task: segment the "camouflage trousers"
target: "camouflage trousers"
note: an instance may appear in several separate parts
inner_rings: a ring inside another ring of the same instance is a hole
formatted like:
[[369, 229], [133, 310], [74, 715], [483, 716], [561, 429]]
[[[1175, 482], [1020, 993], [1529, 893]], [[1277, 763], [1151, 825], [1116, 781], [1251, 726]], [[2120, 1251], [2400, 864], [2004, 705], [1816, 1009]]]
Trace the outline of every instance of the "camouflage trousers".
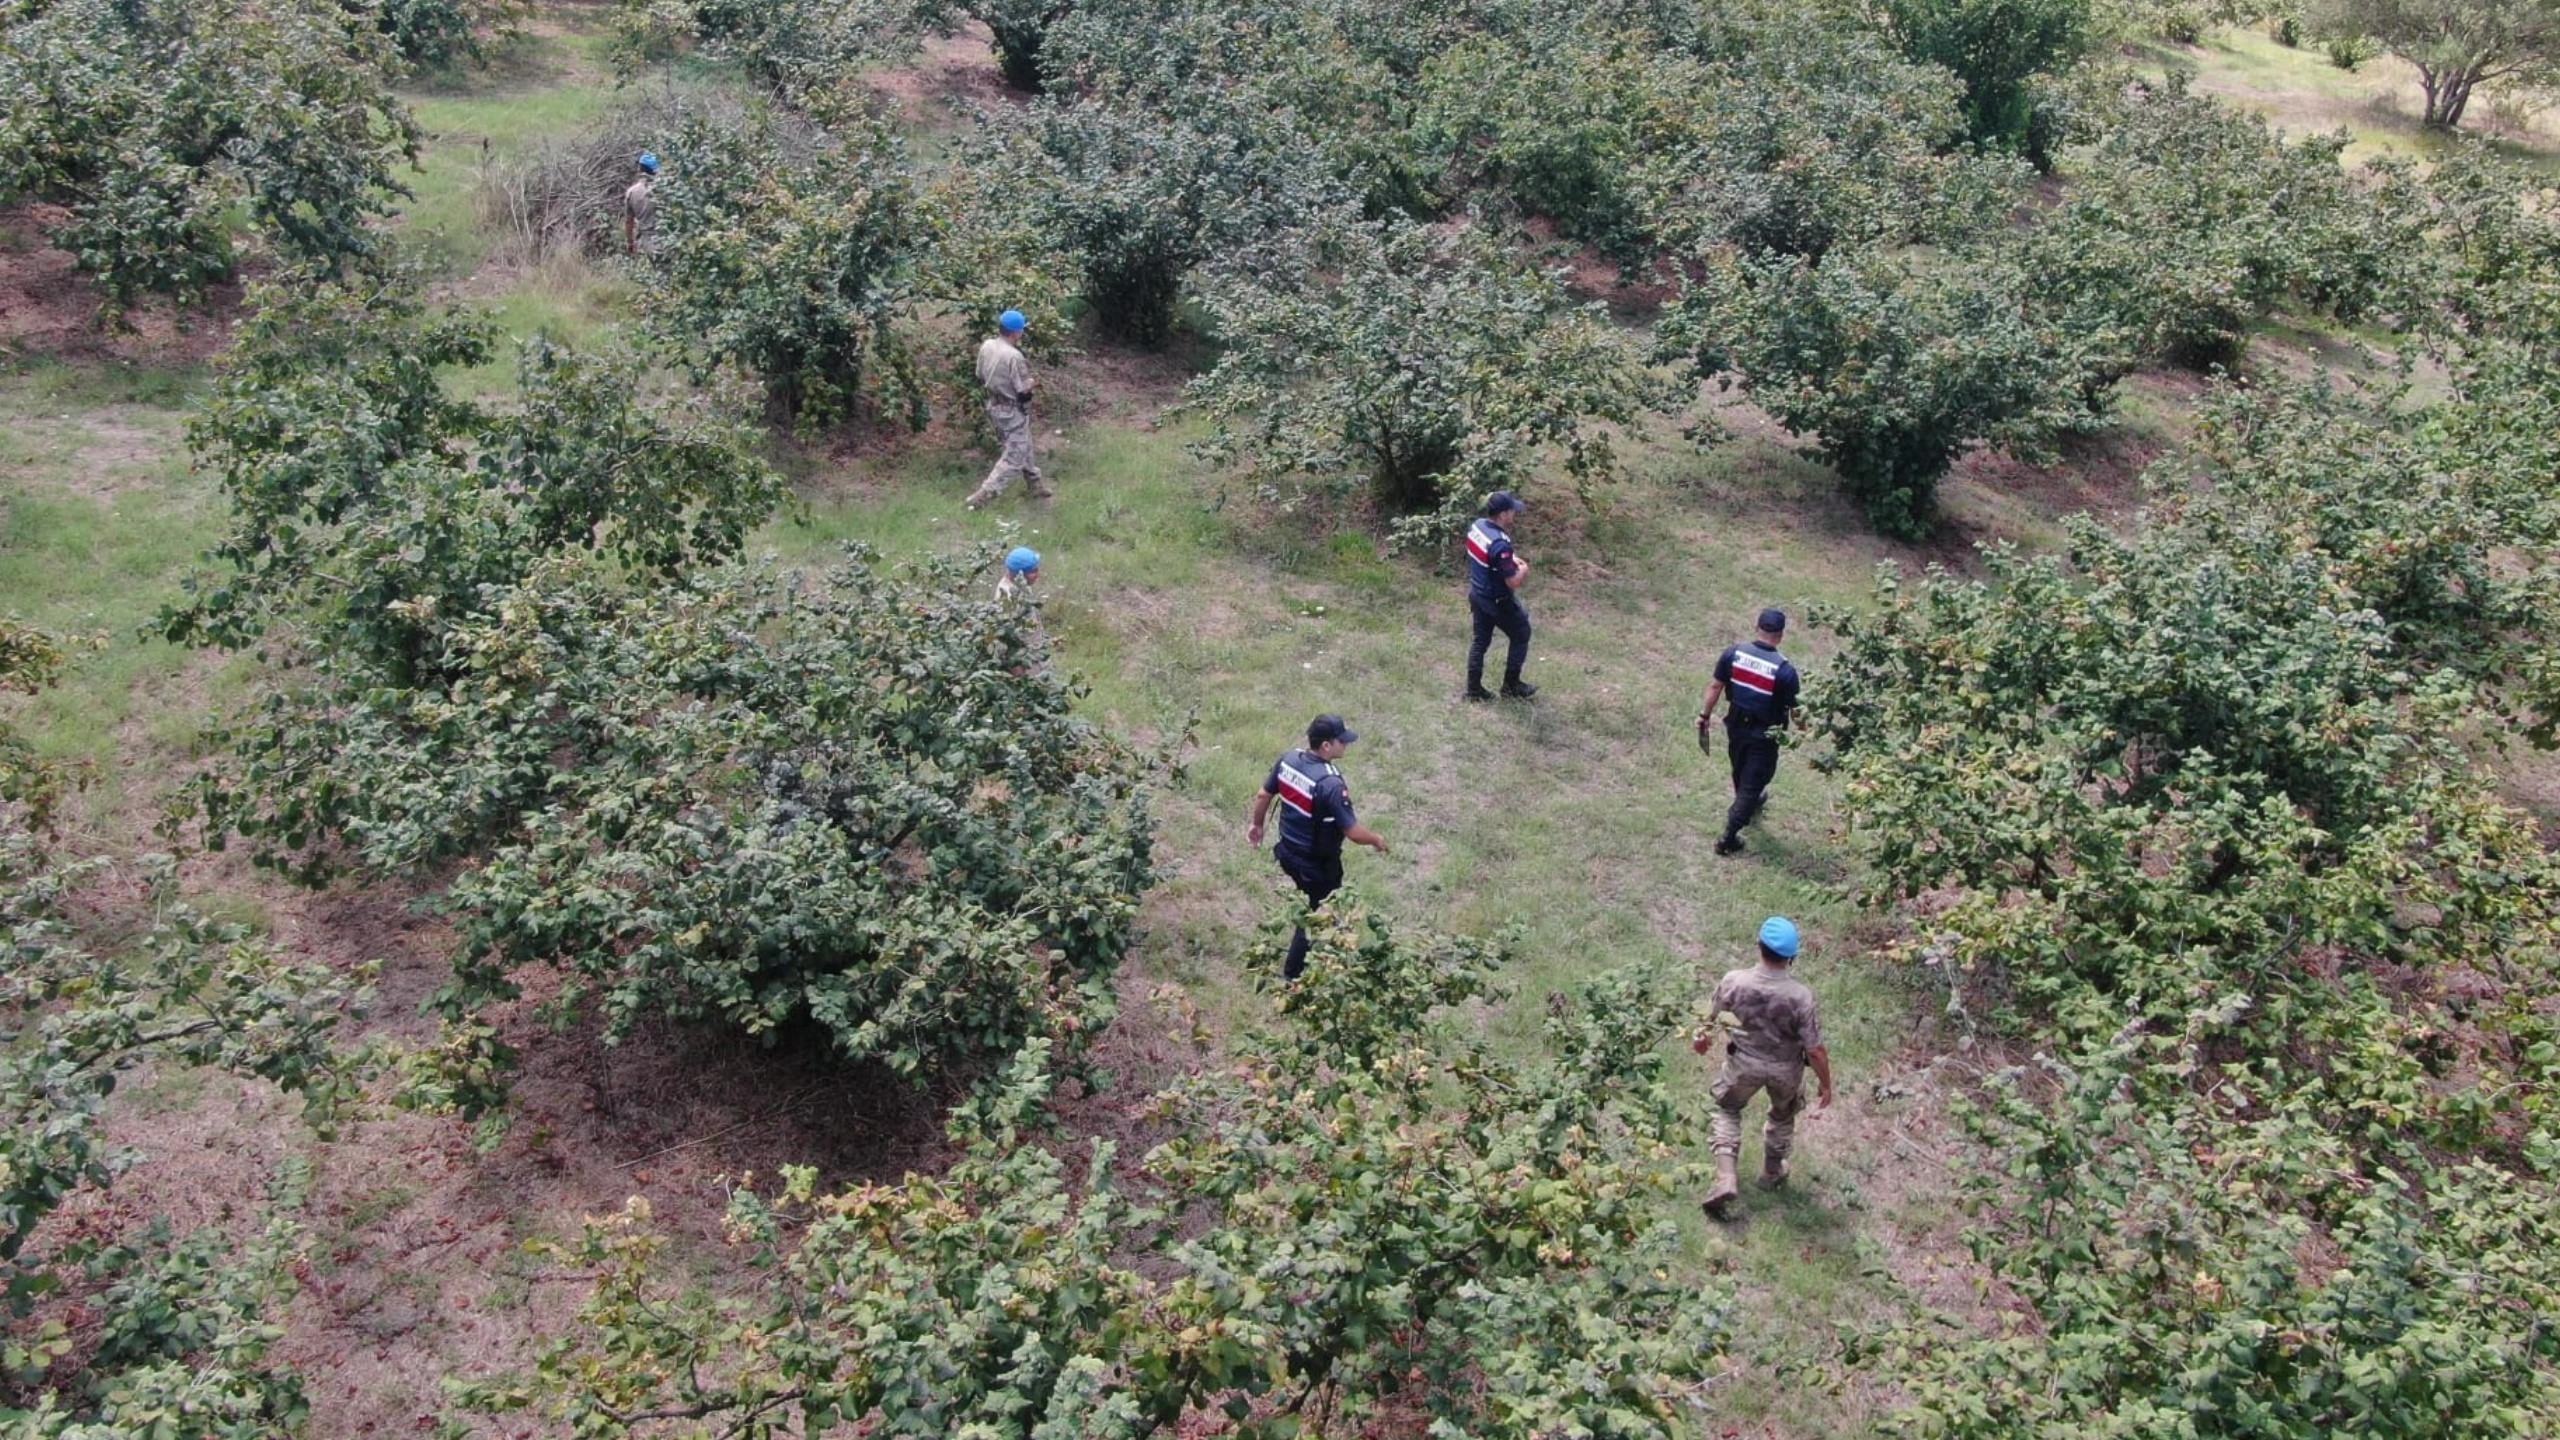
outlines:
[[1026, 476], [1033, 494], [1044, 498], [1054, 494], [1034, 459], [1030, 416], [1025, 407], [991, 401], [987, 410], [1001, 441], [1001, 453], [994, 466], [967, 502], [974, 506], [996, 498], [1006, 489], [1017, 475]]
[[1764, 1130], [1764, 1155], [1780, 1160], [1791, 1154], [1796, 1120], [1804, 1108], [1803, 1065], [1769, 1065], [1729, 1053], [1710, 1091], [1716, 1107], [1711, 1118], [1711, 1151], [1721, 1155], [1738, 1155], [1741, 1148], [1743, 1111], [1754, 1097], [1765, 1091], [1771, 1102]]

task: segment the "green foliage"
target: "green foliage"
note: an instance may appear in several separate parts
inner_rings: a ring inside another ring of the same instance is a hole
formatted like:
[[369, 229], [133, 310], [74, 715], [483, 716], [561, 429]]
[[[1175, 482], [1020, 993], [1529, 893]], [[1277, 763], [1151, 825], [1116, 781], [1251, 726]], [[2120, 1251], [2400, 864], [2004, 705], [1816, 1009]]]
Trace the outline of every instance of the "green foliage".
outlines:
[[694, 105], [654, 147], [667, 164], [656, 188], [660, 239], [642, 309], [652, 333], [701, 381], [737, 365], [762, 380], [771, 418], [811, 425], [878, 415], [920, 430], [930, 418], [932, 392], [910, 332], [928, 307], [949, 307], [978, 324], [1011, 307], [1044, 321], [1055, 315], [1064, 260], [1059, 237], [1042, 232], [1039, 192], [997, 167], [973, 163], [928, 180], [912, 163], [886, 112], [862, 98], [829, 93], [803, 96], [807, 114], [762, 103], [742, 110]]
[[867, 69], [912, 59], [927, 31], [944, 27], [952, 11], [942, 0], [623, 0], [614, 17], [611, 51], [617, 69], [627, 77], [652, 64], [687, 54], [738, 64], [758, 86], [787, 100], [826, 92]]
[[1007, 84], [1018, 90], [1036, 94], [1047, 89], [1047, 70], [1044, 64], [1044, 52], [1051, 29], [1074, 10], [1073, 0], [962, 0], [967, 13], [989, 25], [999, 70]]
[[[263, 1363], [280, 1330], [261, 1310], [290, 1292], [295, 1228], [280, 1217], [244, 1252], [210, 1226], [172, 1244], [164, 1225], [122, 1242], [96, 1217], [61, 1239], [45, 1223], [80, 1192], [105, 1189], [137, 1157], [102, 1134], [99, 1117], [121, 1077], [146, 1064], [210, 1066], [267, 1080], [302, 1097], [304, 1118], [325, 1133], [350, 1108], [369, 1059], [333, 1048], [336, 1027], [363, 1004], [357, 978], [287, 959], [240, 928], [208, 921], [172, 900], [174, 865], [165, 855], [143, 861], [152, 924], [132, 946], [105, 954], [84, 946], [69, 917], [70, 898], [102, 865], [60, 859], [41, 830], [59, 778], [16, 762], [25, 751], [13, 728], [0, 727], [0, 749], [13, 758], [0, 804], [0, 1135], [0, 1273], [5, 1273], [5, 1325], [0, 1327], [0, 1403], [10, 1406], [14, 1435], [152, 1434], [154, 1425], [191, 1427], [188, 1433], [272, 1434], [299, 1421], [299, 1382]], [[0, 630], [0, 684], [32, 691], [51, 683], [62, 655], [50, 637], [12, 624]], [[63, 1311], [68, 1298], [99, 1300], [108, 1318], [94, 1333], [76, 1332]]]
[[545, 963], [596, 989], [612, 1038], [648, 1015], [719, 1019], [755, 1035], [813, 1021], [845, 1055], [912, 1073], [956, 1060], [1009, 1055], [1034, 1034], [1076, 1046], [1111, 1015], [1111, 975], [1132, 937], [1138, 896], [1152, 878], [1143, 761], [1069, 715], [1074, 688], [1049, 672], [1036, 615], [973, 593], [966, 566], [937, 563], [911, 581], [882, 575], [857, 558], [811, 595], [756, 572], [705, 578], [690, 586], [628, 595], [569, 570], [504, 595], [458, 639], [476, 683], [438, 698], [461, 722], [427, 734], [408, 771], [461, 783], [524, 763], [518, 733], [546, 723], [557, 748], [542, 808], [451, 888], [463, 944], [449, 1010], [508, 992], [512, 969]]
[[433, 69], [486, 60], [488, 41], [504, 42], [522, 35], [521, 22], [533, 13], [532, 0], [384, 0], [377, 11], [380, 26], [399, 58], [414, 66]]
[[881, 116], [850, 114], [834, 133], [811, 133], [769, 106], [734, 115], [695, 112], [657, 147], [667, 167], [657, 185], [660, 278], [645, 291], [645, 313], [653, 332], [705, 379], [720, 365], [741, 365], [763, 380], [773, 418], [819, 423], [854, 416], [867, 398], [920, 430], [928, 416], [924, 383], [897, 327], [911, 297], [906, 272], [924, 234], [903, 146]]
[[178, 642], [244, 648], [286, 624], [323, 665], [408, 686], [450, 674], [440, 656], [449, 627], [476, 609], [483, 589], [518, 583], [548, 556], [595, 552], [633, 570], [668, 575], [734, 555], [784, 499], [780, 478], [747, 451], [748, 437], [697, 399], [644, 404], [639, 363], [627, 357], [586, 355], [534, 339], [520, 350], [517, 393], [504, 406], [458, 401], [443, 388], [444, 371], [486, 360], [495, 336], [488, 322], [451, 309], [430, 313], [405, 279], [346, 287], [294, 277], [264, 289], [190, 438], [200, 465], [213, 472], [232, 508], [232, 529], [207, 555], [220, 569], [189, 582], [187, 601], [164, 610], [157, 627]]
[[[67, 1326], [57, 1317], [8, 1346], [11, 1387], [10, 1434], [32, 1440], [86, 1440], [103, 1435], [287, 1436], [300, 1433], [309, 1411], [299, 1376], [266, 1363], [268, 1352], [283, 1336], [283, 1325], [269, 1313], [291, 1302], [304, 1238], [296, 1218], [308, 1176], [300, 1162], [288, 1162], [271, 1188], [264, 1230], [244, 1246], [212, 1225], [173, 1239], [165, 1222], [153, 1221], [139, 1236], [89, 1252], [79, 1265], [78, 1282], [106, 1317], [86, 1354], [78, 1353]], [[79, 1361], [65, 1384], [42, 1379], [44, 1365], [62, 1358]]]
[[1178, 302], [1194, 269], [1206, 260], [1321, 216], [1332, 198], [1317, 156], [1259, 114], [1211, 111], [1183, 120], [1157, 120], [1098, 101], [1042, 101], [1019, 113], [986, 117], [978, 163], [995, 183], [1024, 198], [1033, 228], [1075, 256], [1082, 270], [1081, 296], [1105, 333], [1151, 347], [1171, 333]]
[[2095, 144], [2065, 155], [2071, 181], [2061, 208], [2036, 229], [2026, 255], [2038, 306], [2106, 351], [2108, 379], [2156, 360], [2203, 368], [2237, 365], [2251, 323], [2289, 306], [2350, 321], [2404, 309], [2418, 241], [2391, 188], [2360, 180], [2339, 162], [2350, 138], [2343, 132], [2288, 144], [2260, 118], [2190, 92], [2183, 74], [2110, 97], [2097, 120], [2103, 134]]
[[503, 407], [450, 399], [438, 370], [485, 354], [485, 330], [389, 289], [274, 300], [253, 325], [195, 435], [234, 503], [234, 533], [214, 555], [231, 566], [160, 622], [177, 638], [266, 649], [289, 667], [194, 791], [210, 844], [246, 838], [259, 861], [314, 879], [344, 865], [391, 873], [458, 857], [471, 862], [439, 902], [460, 916], [456, 982], [439, 997], [454, 1033], [415, 1067], [416, 1100], [478, 1110], [492, 1102], [507, 1054], [470, 1016], [532, 963], [564, 970], [618, 1038], [647, 1015], [716, 1019], [760, 1035], [812, 1024], [845, 1053], [909, 1072], [1011, 1052], [1034, 1033], [1072, 1046], [1109, 1017], [1111, 980], [1150, 874], [1143, 761], [1069, 717], [1074, 688], [1049, 672], [1035, 614], [980, 598], [956, 563], [893, 580], [856, 561], [811, 595], [767, 572], [715, 571], [783, 498], [779, 482], [725, 421], [689, 425], [646, 403], [637, 366], [531, 345], [519, 394]]
[[1966, 446], [1987, 442], [2035, 454], [2051, 437], [2080, 423], [2079, 402], [2091, 367], [2083, 338], [2041, 320], [2024, 301], [2025, 279], [2015, 264], [1995, 254], [1929, 256], [1865, 253], [1835, 255], [1817, 268], [1783, 257], [1720, 256], [1690, 285], [1660, 331], [1666, 349], [1690, 355], [1705, 378], [1739, 375], [1752, 399], [1795, 433], [1817, 437], [1819, 456], [1839, 472], [1849, 492], [1879, 531], [1906, 539], [1926, 534], [1934, 520], [1936, 484]]
[[185, 304], [234, 271], [242, 255], [234, 231], [241, 224], [287, 259], [333, 266], [374, 253], [380, 242], [370, 225], [402, 190], [394, 167], [417, 156], [418, 130], [385, 86], [386, 44], [366, 13], [328, 0], [289, 0], [248, 11], [207, 0], [37, 0], [11, 8], [0, 44], [0, 205], [32, 200], [65, 206], [67, 217], [49, 236], [99, 282], [103, 315], [112, 321], [145, 293], [167, 293]]
[[2475, 463], [2460, 427], [2315, 391], [2226, 395], [2206, 411], [2197, 477], [2165, 477], [2149, 522], [2127, 535], [2077, 523], [2068, 559], [1991, 554], [1989, 580], [1884, 581], [1878, 614], [1847, 620], [1835, 679], [1815, 702], [1883, 903], [1928, 893], [1929, 913], [1900, 952], [1943, 978], [1958, 1014], [2035, 1036], [2046, 1059], [1991, 1086], [1967, 1121], [1996, 1163], [1973, 1186], [1976, 1252], [2032, 1315], [2034, 1341], [1915, 1327], [1897, 1341], [1913, 1434], [1965, 1437], [2179, 1430], [2240, 1436], [2535, 1434], [2560, 1407], [2560, 1347], [2547, 1332], [2560, 1109], [2550, 1104], [2560, 876], [2531, 825], [2491, 796], [2448, 736], [2482, 713], [2550, 730], [2541, 661], [2555, 627], [2550, 511], [2535, 473]]
[[[12, 724], [0, 718], [0, 807], [14, 808], [23, 818], [24, 827], [30, 834], [50, 832], [65, 785], [78, 779], [40, 757], [32, 743]], [[38, 693], [57, 683], [68, 656], [59, 638], [11, 617], [0, 616], [0, 692]]]
[[1649, 231], [1684, 261], [1701, 249], [1727, 243], [1749, 253], [1791, 255], [1817, 264], [1834, 246], [1956, 242], [1998, 227], [2024, 189], [2017, 162], [1963, 152], [1962, 90], [1935, 66], [1907, 60], [1878, 36], [1789, 8], [1707, 48], [1701, 73], [1673, 89], [1677, 130], [1654, 129], [1628, 163]]
[[1877, 22], [1910, 58], [1944, 66], [1963, 83], [1962, 111], [1966, 135], [1976, 145], [2026, 152], [2037, 102], [2037, 79], [2062, 71], [2081, 57], [2093, 41], [2089, 0], [1873, 0]]
[[756, 1298], [728, 1301], [672, 1293], [655, 1269], [645, 1207], [591, 1227], [571, 1255], [601, 1276], [579, 1319], [529, 1374], [464, 1390], [473, 1406], [545, 1414], [581, 1435], [626, 1435], [638, 1414], [687, 1414], [750, 1430], [868, 1424], [888, 1433], [1139, 1439], [1220, 1407], [1236, 1436], [1303, 1436], [1387, 1402], [1429, 1414], [1434, 1434], [1521, 1437], [1568, 1433], [1629, 1440], [1680, 1433], [1669, 1401], [1713, 1359], [1723, 1302], [1664, 1276], [1675, 1233], [1653, 1217], [1687, 1132], [1663, 1085], [1661, 1051], [1686, 999], [1661, 977], [1609, 975], [1578, 998], [1557, 997], [1542, 1054], [1515, 1066], [1455, 1043], [1432, 1018], [1439, 1007], [1482, 992], [1478, 968], [1442, 964], [1453, 942], [1403, 939], [1381, 921], [1340, 907], [1317, 935], [1308, 977], [1365, 1017], [1355, 1052], [1308, 1028], [1245, 1036], [1236, 1061], [1195, 1077], [1157, 1102], [1179, 1135], [1133, 1165], [1101, 1141], [1074, 1167], [1035, 1140], [1047, 1060], [1039, 1043], [953, 1117], [966, 1154], [946, 1175], [817, 1195], [811, 1171], [787, 1170], [778, 1193], [738, 1192], [730, 1224], [768, 1273]]
[[1547, 449], [1561, 448], [1565, 473], [1585, 485], [1610, 475], [1615, 459], [1603, 423], [1630, 424], [1647, 407], [1675, 403], [1669, 387], [1594, 306], [1575, 305], [1554, 278], [1523, 269], [1494, 239], [1478, 230], [1439, 231], [1406, 225], [1341, 223], [1309, 235], [1300, 253], [1220, 271], [1211, 281], [1205, 302], [1223, 346], [1216, 369], [1193, 384], [1191, 399], [1218, 427], [1203, 453], [1269, 487], [1288, 477], [1366, 476], [1379, 509], [1393, 515], [1424, 511], [1513, 482]]
[[348, 1063], [330, 1047], [331, 1033], [358, 997], [347, 979], [321, 966], [292, 964], [236, 927], [208, 921], [173, 901], [167, 857], [150, 861], [157, 923], [131, 955], [101, 956], [79, 946], [63, 915], [69, 892], [93, 867], [61, 864], [29, 835], [0, 836], [0, 926], [11, 959], [0, 993], [13, 1044], [0, 1063], [0, 1102], [9, 1112], [0, 1161], [0, 1259], [18, 1262], [9, 1279], [10, 1302], [23, 1315], [29, 1299], [59, 1283], [48, 1269], [22, 1252], [47, 1216], [79, 1187], [107, 1185], [130, 1158], [97, 1132], [97, 1115], [122, 1074], [150, 1060], [213, 1066], [266, 1079], [303, 1096], [306, 1119], [325, 1128], [350, 1101]]

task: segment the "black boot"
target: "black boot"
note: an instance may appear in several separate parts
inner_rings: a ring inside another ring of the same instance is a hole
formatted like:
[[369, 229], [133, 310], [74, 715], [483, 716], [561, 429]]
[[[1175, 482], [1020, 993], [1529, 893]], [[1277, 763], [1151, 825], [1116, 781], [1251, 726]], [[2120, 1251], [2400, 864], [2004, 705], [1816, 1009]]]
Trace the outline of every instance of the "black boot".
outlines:
[[1515, 677], [1505, 682], [1500, 693], [1505, 698], [1526, 700], [1534, 697], [1538, 689], [1535, 685]]
[[1747, 847], [1739, 835], [1727, 834], [1720, 839], [1714, 847], [1714, 853], [1719, 856], [1729, 856], [1740, 853]]
[[1486, 690], [1479, 685], [1471, 685], [1463, 693], [1463, 698], [1468, 701], [1475, 702], [1484, 702], [1491, 701], [1496, 698], [1493, 692]]

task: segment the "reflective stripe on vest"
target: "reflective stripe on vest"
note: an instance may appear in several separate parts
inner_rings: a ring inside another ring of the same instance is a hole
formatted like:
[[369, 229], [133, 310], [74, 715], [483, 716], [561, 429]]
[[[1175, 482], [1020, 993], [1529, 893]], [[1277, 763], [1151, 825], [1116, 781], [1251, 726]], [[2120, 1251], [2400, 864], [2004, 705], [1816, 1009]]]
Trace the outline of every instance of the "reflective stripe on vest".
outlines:
[[1739, 689], [1748, 691], [1774, 704], [1776, 700], [1778, 682], [1784, 662], [1783, 657], [1765, 656], [1749, 648], [1737, 648], [1734, 652], [1731, 665], [1731, 684]]
[[1310, 775], [1292, 765], [1289, 759], [1283, 758], [1278, 764], [1278, 798], [1285, 807], [1303, 818], [1314, 819], [1313, 807], [1321, 777]]
[[1492, 568], [1496, 544], [1506, 537], [1486, 520], [1478, 519], [1471, 524], [1466, 536], [1466, 546], [1472, 563]]

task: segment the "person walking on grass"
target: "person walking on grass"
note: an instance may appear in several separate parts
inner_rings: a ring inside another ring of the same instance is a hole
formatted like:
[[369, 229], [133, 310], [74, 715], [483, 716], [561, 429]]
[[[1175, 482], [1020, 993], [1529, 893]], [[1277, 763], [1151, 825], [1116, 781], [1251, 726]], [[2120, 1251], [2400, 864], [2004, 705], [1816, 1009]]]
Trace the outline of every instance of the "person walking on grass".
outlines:
[[1515, 552], [1510, 532], [1523, 508], [1515, 494], [1499, 490], [1488, 497], [1482, 517], [1472, 522], [1466, 536], [1472, 639], [1468, 655], [1464, 699], [1488, 702], [1496, 697], [1483, 686], [1484, 665], [1494, 631], [1500, 630], [1508, 639], [1501, 697], [1527, 701], [1539, 688], [1521, 678], [1532, 634], [1528, 612], [1516, 593], [1529, 574], [1530, 565]]
[[1797, 701], [1800, 682], [1796, 669], [1778, 649], [1788, 617], [1774, 606], [1760, 612], [1753, 641], [1728, 647], [1720, 654], [1696, 721], [1701, 750], [1709, 749], [1709, 724], [1719, 700], [1731, 697], [1725, 726], [1734, 794], [1715, 854], [1728, 857], [1745, 849], [1740, 831], [1759, 814], [1779, 761], [1778, 731], [1784, 728]]
[[1788, 918], [1772, 916], [1758, 931], [1759, 964], [1727, 973], [1712, 992], [1713, 1025], [1699, 1029], [1692, 1050], [1704, 1055], [1721, 1036], [1725, 1054], [1711, 1092], [1715, 1105], [1710, 1136], [1717, 1181], [1702, 1205], [1709, 1217], [1723, 1221], [1737, 1218], [1738, 1170], [1743, 1111], [1754, 1097], [1765, 1091], [1770, 1101], [1763, 1134], [1762, 1186], [1774, 1189], [1786, 1183], [1796, 1121], [1804, 1106], [1803, 1071], [1809, 1064], [1820, 1084], [1815, 1110], [1828, 1110], [1834, 1097], [1834, 1080], [1813, 994], [1792, 972], [1801, 947], [1798, 929]]
[[644, 239], [654, 239], [654, 182], [659, 172], [659, 162], [654, 153], [643, 151], [636, 159], [637, 177], [622, 195], [621, 207], [625, 224], [626, 255], [638, 256]]
[[976, 359], [976, 372], [985, 389], [987, 410], [1002, 446], [999, 458], [983, 481], [964, 503], [975, 510], [1000, 496], [1017, 475], [1026, 476], [1034, 498], [1049, 499], [1055, 494], [1034, 459], [1030, 409], [1035, 383], [1019, 345], [1026, 328], [1026, 318], [1017, 310], [1007, 310], [998, 318], [998, 333], [983, 340]]
[[[1389, 842], [1357, 820], [1346, 781], [1334, 764], [1358, 737], [1338, 715], [1324, 714], [1309, 722], [1306, 747], [1281, 754], [1251, 805], [1246, 834], [1249, 844], [1260, 846], [1268, 815], [1276, 799], [1280, 810], [1279, 836], [1273, 852], [1282, 870], [1306, 897], [1311, 913], [1343, 885], [1342, 848], [1344, 840], [1371, 847], [1384, 857]], [[1293, 981], [1302, 973], [1310, 942], [1303, 922], [1296, 927], [1284, 967], [1284, 979]]]

